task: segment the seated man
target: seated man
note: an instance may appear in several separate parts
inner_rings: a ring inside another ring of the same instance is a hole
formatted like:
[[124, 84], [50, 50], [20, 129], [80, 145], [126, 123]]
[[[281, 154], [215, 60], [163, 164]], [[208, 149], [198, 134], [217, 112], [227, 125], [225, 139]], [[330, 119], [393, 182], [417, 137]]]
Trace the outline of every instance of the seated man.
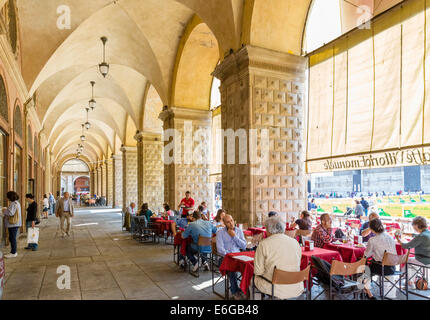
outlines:
[[[194, 219], [193, 215], [191, 212], [184, 218], [182, 218], [178, 219], [177, 224], [178, 227], [183, 229], [185, 230], [192, 221], [193, 223]], [[179, 251], [178, 261], [179, 259], [179, 266], [182, 267], [184, 266], [184, 257]], [[177, 233], [176, 230], [176, 223], [172, 223], [172, 231], [175, 238]]]
[[129, 230], [132, 234], [134, 232], [135, 228], [134, 218], [133, 220], [132, 217], [136, 215], [137, 210], [136, 209], [136, 204], [133, 202], [131, 202], [129, 207], [127, 207], [125, 214], [123, 227], [125, 227], [128, 232]]
[[311, 237], [314, 242], [315, 247], [323, 248], [325, 244], [330, 243], [332, 242], [333, 238], [331, 224], [332, 226], [332, 220], [329, 214], [325, 213], [321, 215], [321, 224], [317, 226], [313, 232]]
[[[243, 231], [239, 228], [235, 227], [234, 221], [231, 215], [225, 215], [223, 220], [225, 227], [218, 229], [217, 234], [216, 241], [217, 251], [219, 255], [224, 256], [229, 253], [234, 253], [239, 252], [246, 249], [247, 243], [244, 237]], [[233, 296], [235, 300], [240, 300], [245, 297], [238, 285], [237, 277], [236, 272], [229, 272], [228, 275], [230, 283], [230, 289]]]
[[[206, 237], [210, 238], [217, 230], [210, 221], [205, 221], [201, 219], [201, 214], [199, 211], [195, 211], [193, 214], [194, 221], [189, 224], [187, 228], [182, 234], [182, 238], [186, 238], [191, 235], [193, 242], [188, 245], [186, 250], [187, 254], [187, 258], [189, 259], [193, 266], [192, 271], [196, 272], [199, 266], [198, 262], [193, 254], [199, 252], [198, 243], [199, 236]], [[211, 252], [211, 246], [201, 246], [200, 251], [202, 254], [202, 265], [204, 268], [204, 270], [209, 270], [209, 266], [206, 260], [207, 260], [206, 254]]]
[[[258, 290], [265, 294], [271, 295], [272, 290], [272, 286], [270, 282], [272, 280], [273, 272], [275, 267], [283, 271], [294, 272], [299, 272], [302, 253], [299, 243], [294, 239], [284, 234], [286, 225], [278, 215], [267, 219], [265, 223], [267, 234], [267, 238], [260, 242], [255, 254], [254, 264], [255, 284]], [[287, 299], [300, 296], [303, 291], [303, 283], [288, 285], [275, 285], [274, 294], [277, 298], [283, 299]]]

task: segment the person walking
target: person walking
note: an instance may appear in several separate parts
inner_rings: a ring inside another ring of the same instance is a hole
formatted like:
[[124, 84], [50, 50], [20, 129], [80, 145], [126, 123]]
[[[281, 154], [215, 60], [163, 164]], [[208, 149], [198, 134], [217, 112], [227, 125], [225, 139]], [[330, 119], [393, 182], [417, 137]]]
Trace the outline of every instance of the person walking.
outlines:
[[[35, 228], [35, 227], [37, 220], [37, 204], [32, 194], [26, 194], [26, 200], [29, 204], [26, 210], [27, 212], [27, 217], [26, 222], [27, 230], [30, 228]], [[25, 249], [28, 250], [37, 251], [38, 249], [38, 244], [34, 243], [29, 243]]]
[[43, 213], [44, 219], [48, 219], [49, 206], [49, 202], [48, 198], [46, 194], [44, 194], [43, 203]]
[[[65, 192], [62, 198], [58, 201], [56, 211], [56, 217], [60, 218], [60, 228], [62, 235], [64, 239], [65, 235], [70, 236], [71, 223], [71, 219], [74, 215], [74, 209], [72, 200], [68, 192]], [[64, 223], [65, 219], [67, 223], [67, 227], [68, 228], [64, 229]]]
[[56, 201], [52, 193], [50, 191], [49, 195], [49, 199], [48, 197], [49, 203], [50, 211], [49, 215], [53, 215], [55, 213], [55, 209]]
[[22, 225], [21, 210], [21, 206], [19, 202], [19, 195], [14, 191], [9, 191], [6, 195], [6, 197], [10, 203], [8, 208], [3, 208], [4, 219], [5, 221], [5, 225], [8, 230], [9, 236], [9, 241], [11, 245], [11, 250], [10, 254], [5, 255], [5, 258], [14, 258], [18, 256], [17, 249], [17, 237], [19, 229]]

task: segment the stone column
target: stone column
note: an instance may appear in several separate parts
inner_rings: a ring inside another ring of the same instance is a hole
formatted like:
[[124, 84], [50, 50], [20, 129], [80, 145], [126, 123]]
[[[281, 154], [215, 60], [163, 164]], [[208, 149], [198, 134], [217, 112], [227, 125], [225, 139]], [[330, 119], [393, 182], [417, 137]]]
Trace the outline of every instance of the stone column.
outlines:
[[113, 196], [112, 198], [113, 202], [113, 206], [114, 208], [118, 208], [122, 207], [123, 200], [122, 191], [123, 180], [122, 177], [123, 170], [122, 167], [122, 155], [120, 154], [118, 155], [112, 155], [112, 178], [113, 182], [112, 184], [113, 192]]
[[112, 159], [108, 159], [105, 163], [106, 163], [106, 180], [107, 186], [106, 184], [107, 194], [107, 205], [109, 206], [113, 206], [113, 163]]
[[102, 175], [101, 168], [99, 163], [97, 163], [96, 171], [97, 173], [97, 180], [96, 192], [97, 196], [101, 196], [102, 190]]
[[121, 150], [122, 154], [123, 166], [122, 182], [123, 209], [124, 211], [131, 202], [135, 202], [139, 207], [142, 204], [138, 203], [137, 190], [138, 189], [137, 182], [137, 147], [122, 147]]
[[[209, 208], [212, 208], [213, 198], [213, 190], [212, 186], [209, 182], [209, 167], [211, 144], [211, 129], [212, 119], [209, 111], [171, 107], [163, 110], [159, 118], [163, 120], [164, 136], [164, 195], [165, 202], [169, 204], [172, 209], [176, 209], [180, 201], [185, 195], [185, 191], [190, 191], [192, 197], [195, 201], [196, 208], [203, 201], [207, 202]], [[170, 142], [176, 134], [175, 142]], [[175, 133], [168, 129], [175, 129]]]
[[152, 210], [161, 211], [164, 200], [164, 175], [163, 152], [163, 144], [161, 134], [138, 132], [135, 137], [137, 144], [137, 151], [138, 161], [137, 165], [138, 173], [138, 203], [141, 204], [147, 202]]
[[247, 46], [225, 58], [216, 68], [213, 74], [221, 80], [222, 129], [245, 129], [249, 135], [249, 129], [257, 129], [256, 144], [248, 139], [248, 148], [259, 158], [252, 164], [249, 157], [246, 164], [238, 164], [237, 151], [235, 164], [227, 164], [227, 148], [224, 148], [224, 163], [222, 167], [223, 207], [233, 214], [239, 222], [253, 224], [263, 222], [269, 211], [277, 211], [283, 216], [297, 215], [299, 211], [306, 208], [305, 194], [304, 131], [304, 104], [306, 65], [306, 58], [251, 46]]
[[94, 170], [91, 170], [90, 173], [90, 181], [89, 185], [90, 191], [89, 190], [90, 196], [94, 194], [94, 178], [95, 180]]
[[101, 170], [101, 177], [102, 177], [101, 181], [102, 195], [105, 197], [107, 197], [107, 179], [106, 164], [105, 162], [107, 161], [103, 161], [100, 166]]

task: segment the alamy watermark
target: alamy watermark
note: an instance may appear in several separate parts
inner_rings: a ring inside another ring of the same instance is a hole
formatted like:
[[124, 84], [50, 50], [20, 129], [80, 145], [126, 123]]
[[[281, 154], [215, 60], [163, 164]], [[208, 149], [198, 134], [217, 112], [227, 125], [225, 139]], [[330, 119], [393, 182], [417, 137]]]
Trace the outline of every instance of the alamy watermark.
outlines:
[[63, 265], [61, 265], [57, 267], [57, 269], [56, 273], [61, 275], [57, 278], [57, 280], [56, 284], [58, 289], [63, 290], [67, 289], [68, 290], [72, 289], [71, 288], [71, 271], [69, 266]]
[[[215, 139], [212, 139], [212, 130], [208, 127], [201, 127], [194, 130], [193, 121], [184, 121], [183, 131], [175, 128], [164, 130], [163, 139], [165, 143], [164, 150], [164, 164], [188, 164], [211, 165], [234, 164], [244, 164], [259, 165], [260, 170], [268, 170], [270, 138], [268, 129], [239, 129], [235, 130], [231, 129], [217, 129], [215, 132]], [[214, 155], [210, 146], [213, 141], [221, 150]]]

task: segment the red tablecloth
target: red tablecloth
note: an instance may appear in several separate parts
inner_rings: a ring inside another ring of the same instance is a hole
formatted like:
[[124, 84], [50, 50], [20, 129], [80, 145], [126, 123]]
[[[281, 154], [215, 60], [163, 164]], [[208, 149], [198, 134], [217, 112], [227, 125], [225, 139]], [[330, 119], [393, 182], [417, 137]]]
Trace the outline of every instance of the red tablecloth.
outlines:
[[339, 252], [341, 256], [343, 261], [349, 263], [353, 263], [361, 259], [364, 255], [364, 253], [366, 249], [365, 247], [357, 247], [353, 245], [349, 244], [336, 245], [331, 243], [325, 245], [324, 248], [330, 250], [338, 251]]
[[301, 264], [300, 269], [302, 270], [306, 268], [311, 262], [311, 257], [314, 256], [318, 257], [326, 261], [331, 263], [333, 259], [341, 261], [343, 261], [341, 256], [339, 252], [338, 251], [330, 250], [322, 248], [314, 248], [314, 250], [310, 251], [304, 251], [304, 248], [302, 248], [302, 253]]
[[252, 231], [248, 230], [243, 230], [244, 237], [245, 236], [252, 236], [252, 234], [253, 236]]
[[361, 228], [361, 223], [360, 219], [347, 219], [346, 223], [345, 224], [349, 226], [352, 224], [359, 224]]
[[[349, 244], [335, 245], [331, 243], [332, 244], [326, 244], [324, 248], [326, 249], [338, 251], [341, 255], [344, 262], [353, 263], [361, 259], [364, 255], [366, 248], [357, 247]], [[398, 255], [406, 254], [407, 250], [402, 248], [400, 244], [396, 243], [396, 250]], [[414, 252], [413, 248], [410, 252], [412, 255]]]
[[166, 220], [160, 219], [162, 220], [155, 221], [154, 223], [157, 229], [157, 234], [159, 235], [163, 235], [165, 230], [167, 232], [169, 236], [172, 232], [171, 229], [171, 225], [175, 222], [172, 220]]
[[254, 270], [254, 261], [249, 261], [245, 262], [245, 261], [234, 259], [234, 256], [248, 256], [254, 258], [255, 254], [255, 251], [247, 251], [243, 252], [226, 254], [224, 258], [222, 263], [220, 267], [220, 271], [224, 276], [228, 272], [240, 272], [242, 275], [242, 279], [240, 285], [241, 290], [247, 295], [247, 290], [251, 282], [253, 276]]
[[192, 242], [192, 240], [191, 236], [185, 239], [182, 238], [182, 232], [177, 232], [176, 236], [174, 238], [174, 246], [180, 246], [180, 252], [184, 257], [186, 254], [186, 248], [188, 244]]

